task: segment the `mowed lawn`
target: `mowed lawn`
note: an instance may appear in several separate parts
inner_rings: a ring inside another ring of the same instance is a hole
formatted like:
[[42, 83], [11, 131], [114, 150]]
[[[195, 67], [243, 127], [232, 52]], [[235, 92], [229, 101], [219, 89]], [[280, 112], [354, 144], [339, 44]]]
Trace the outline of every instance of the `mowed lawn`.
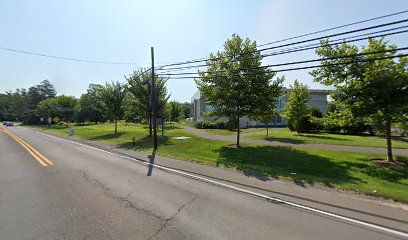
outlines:
[[[360, 146], [375, 147], [386, 147], [386, 141], [384, 137], [372, 136], [360, 136], [339, 134], [319, 133], [305, 133], [299, 136], [296, 132], [292, 132], [287, 128], [274, 128], [270, 129], [268, 138], [265, 133], [252, 134], [246, 138], [257, 139], [261, 139], [265, 140], [281, 142], [298, 144], [307, 143], [326, 144], [343, 145]], [[408, 148], [408, 137], [393, 137], [392, 144], [393, 148], [401, 148], [405, 149]]]
[[[167, 130], [164, 137], [159, 136], [159, 147], [157, 154], [164, 156], [172, 157], [241, 170], [245, 175], [263, 176], [294, 181], [299, 184], [307, 183], [312, 184], [320, 184], [331, 187], [351, 190], [367, 194], [389, 198], [401, 201], [408, 202], [408, 167], [398, 167], [390, 168], [378, 166], [372, 163], [372, 159], [384, 158], [384, 155], [345, 152], [317, 149], [309, 149], [298, 147], [281, 147], [250, 145], [245, 145], [237, 150], [230, 142], [214, 141], [203, 139], [176, 128]], [[148, 136], [148, 128], [139, 124], [127, 124], [121, 123], [118, 128], [119, 132], [115, 137], [113, 124], [104, 124], [84, 126], [75, 126], [76, 138], [101, 141], [119, 145], [121, 147], [150, 152], [152, 151], [152, 146]], [[68, 135], [69, 128], [54, 128], [38, 127], [42, 129], [60, 134]], [[176, 140], [171, 138], [180, 136], [187, 136], [191, 138], [184, 140]], [[408, 162], [408, 157], [396, 157], [401, 161]], [[132, 145], [131, 139], [134, 135], [136, 139], [136, 146]]]

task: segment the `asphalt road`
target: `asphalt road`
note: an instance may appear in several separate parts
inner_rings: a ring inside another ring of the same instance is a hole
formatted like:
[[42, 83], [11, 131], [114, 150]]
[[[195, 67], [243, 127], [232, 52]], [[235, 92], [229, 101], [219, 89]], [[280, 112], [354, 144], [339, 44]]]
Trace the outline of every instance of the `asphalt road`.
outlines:
[[0, 239], [10, 240], [15, 239], [314, 239], [405, 239], [403, 235], [399, 235], [332, 217], [285, 204], [266, 200], [154, 168], [150, 168], [111, 154], [49, 137], [21, 127], [10, 127], [16, 135], [0, 130]]

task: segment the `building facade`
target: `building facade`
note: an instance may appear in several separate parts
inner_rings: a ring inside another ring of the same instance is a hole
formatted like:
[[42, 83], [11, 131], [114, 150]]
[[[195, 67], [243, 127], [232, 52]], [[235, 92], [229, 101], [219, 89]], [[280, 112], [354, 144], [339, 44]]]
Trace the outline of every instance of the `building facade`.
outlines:
[[[205, 113], [213, 111], [214, 107], [206, 103], [205, 99], [202, 96], [198, 90], [193, 96], [191, 100], [193, 107], [193, 121], [200, 121], [204, 120], [208, 121], [225, 120], [229, 120], [225, 117], [208, 117]], [[324, 115], [327, 111], [328, 103], [328, 97], [330, 90], [309, 89], [310, 94], [311, 98], [308, 105], [310, 107], [314, 106], [320, 109], [320, 110]], [[242, 117], [240, 120], [240, 128], [244, 128], [256, 126], [262, 126], [265, 124], [260, 121], [251, 119], [247, 117]], [[287, 120], [278, 116], [276, 116], [271, 118], [271, 120], [268, 125], [275, 126], [283, 126], [287, 125]], [[280, 96], [277, 104], [276, 109], [279, 110], [284, 108], [285, 102], [287, 102], [287, 98], [284, 96]], [[284, 88], [283, 91], [291, 91], [291, 89]]]

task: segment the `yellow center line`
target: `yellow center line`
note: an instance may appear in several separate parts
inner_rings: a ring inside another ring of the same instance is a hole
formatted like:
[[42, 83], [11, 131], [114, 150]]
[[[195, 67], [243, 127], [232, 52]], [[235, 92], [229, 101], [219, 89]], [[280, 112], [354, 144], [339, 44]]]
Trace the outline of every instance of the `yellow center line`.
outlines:
[[40, 153], [34, 148], [25, 141], [14, 134], [12, 133], [14, 136], [15, 137], [19, 140], [29, 148], [36, 154], [46, 162], [50, 165], [54, 165], [54, 163]]
[[6, 129], [2, 130], [6, 133], [27, 150], [31, 156], [32, 155], [42, 166], [46, 167], [47, 165], [48, 162], [49, 165], [53, 165], [55, 164], [40, 153], [34, 148], [26, 142], [11, 132]]

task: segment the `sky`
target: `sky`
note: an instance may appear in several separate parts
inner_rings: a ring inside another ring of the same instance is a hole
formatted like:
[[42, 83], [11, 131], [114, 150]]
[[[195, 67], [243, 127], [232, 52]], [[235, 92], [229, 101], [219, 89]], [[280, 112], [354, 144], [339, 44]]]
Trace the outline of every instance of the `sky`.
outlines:
[[[150, 47], [154, 47], [156, 65], [171, 63], [206, 57], [212, 52], [222, 50], [224, 42], [235, 33], [255, 41], [258, 45], [298, 35], [405, 10], [408, 9], [408, 0], [273, 0], [181, 0], [177, 1], [155, 0], [142, 1], [98, 0], [81, 1], [77, 0], [62, 1], [46, 0], [31, 0], [0, 1], [0, 47], [27, 51], [70, 58], [99, 61], [120, 62], [130, 62], [135, 64], [119, 65], [87, 63], [53, 59], [7, 51], [0, 49], [0, 92], [32, 86], [47, 78], [56, 88], [59, 95], [69, 95], [78, 97], [85, 92], [89, 84], [116, 81], [125, 82], [125, 76], [142, 67], [151, 67]], [[183, 102], [188, 101], [197, 90], [193, 79], [168, 79], [168, 90], [172, 99]], [[296, 79], [312, 88], [329, 89], [315, 82], [306, 70], [280, 73], [277, 76], [285, 75], [284, 86], [289, 86]], [[311, 51], [294, 54], [286, 54], [263, 59], [264, 64], [272, 64], [313, 59], [318, 57]], [[398, 16], [334, 31], [339, 32], [406, 18], [408, 14]], [[406, 47], [407, 33], [387, 38], [390, 42], [402, 47]]]

